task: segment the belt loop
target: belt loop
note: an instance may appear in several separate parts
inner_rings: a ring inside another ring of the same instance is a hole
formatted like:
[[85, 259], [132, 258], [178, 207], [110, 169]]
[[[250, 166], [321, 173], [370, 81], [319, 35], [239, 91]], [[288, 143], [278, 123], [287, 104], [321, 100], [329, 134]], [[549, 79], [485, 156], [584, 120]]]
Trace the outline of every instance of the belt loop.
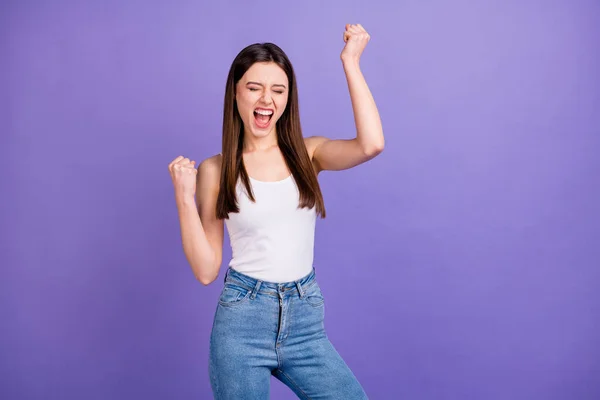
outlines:
[[301, 281], [297, 281], [295, 282], [298, 289], [299, 294], [301, 299], [304, 297], [304, 293], [303, 288], [300, 282]]
[[227, 277], [229, 272], [229, 268], [227, 268], [225, 272], [224, 279], [224, 284], [227, 280]]
[[253, 299], [255, 298], [258, 291], [261, 285], [262, 281], [260, 280], [258, 280], [253, 290], [252, 291], [250, 298]]

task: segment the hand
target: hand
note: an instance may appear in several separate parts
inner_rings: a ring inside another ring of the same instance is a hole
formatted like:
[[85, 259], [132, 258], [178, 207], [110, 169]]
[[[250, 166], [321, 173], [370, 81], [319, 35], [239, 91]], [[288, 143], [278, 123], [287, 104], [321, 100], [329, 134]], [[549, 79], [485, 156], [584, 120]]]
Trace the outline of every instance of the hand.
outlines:
[[169, 170], [174, 186], [176, 197], [187, 198], [194, 198], [196, 189], [196, 180], [197, 170], [195, 166], [195, 161], [190, 161], [190, 159], [179, 156], [169, 164]]
[[353, 60], [358, 61], [370, 38], [370, 36], [360, 24], [346, 24], [345, 31], [343, 35], [343, 39], [346, 44], [340, 56], [342, 60]]

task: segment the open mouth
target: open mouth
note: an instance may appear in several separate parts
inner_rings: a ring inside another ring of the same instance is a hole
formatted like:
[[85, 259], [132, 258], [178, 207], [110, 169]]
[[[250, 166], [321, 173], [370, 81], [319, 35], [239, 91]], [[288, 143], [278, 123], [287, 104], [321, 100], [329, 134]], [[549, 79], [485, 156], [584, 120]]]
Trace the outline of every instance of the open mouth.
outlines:
[[254, 116], [256, 125], [260, 128], [265, 128], [269, 126], [271, 119], [273, 115], [273, 110], [267, 109], [258, 108], [254, 110]]

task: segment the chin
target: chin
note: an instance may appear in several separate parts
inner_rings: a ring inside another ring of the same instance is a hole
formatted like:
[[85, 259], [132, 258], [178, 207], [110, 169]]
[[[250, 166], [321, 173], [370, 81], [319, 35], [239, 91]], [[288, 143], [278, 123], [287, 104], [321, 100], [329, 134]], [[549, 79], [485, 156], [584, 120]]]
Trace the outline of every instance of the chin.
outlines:
[[252, 126], [250, 130], [251, 135], [254, 137], [259, 138], [263, 138], [268, 136], [274, 131], [273, 127], [269, 127], [271, 128], [267, 130], [265, 129], [257, 129], [256, 127]]

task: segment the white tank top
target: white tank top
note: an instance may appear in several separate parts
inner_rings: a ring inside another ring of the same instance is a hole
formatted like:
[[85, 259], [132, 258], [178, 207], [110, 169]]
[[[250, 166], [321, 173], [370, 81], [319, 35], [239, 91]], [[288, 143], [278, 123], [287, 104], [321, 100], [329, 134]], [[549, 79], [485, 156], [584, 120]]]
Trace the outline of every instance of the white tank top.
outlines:
[[279, 283], [297, 280], [309, 274], [313, 268], [314, 239], [316, 216], [315, 209], [299, 208], [299, 193], [294, 179], [292, 175], [282, 181], [264, 182], [250, 178], [250, 182], [256, 202], [250, 200], [242, 183], [239, 179], [236, 192], [240, 213], [231, 213], [225, 221], [229, 235], [232, 251], [232, 257], [229, 266], [235, 270], [259, 280]]

